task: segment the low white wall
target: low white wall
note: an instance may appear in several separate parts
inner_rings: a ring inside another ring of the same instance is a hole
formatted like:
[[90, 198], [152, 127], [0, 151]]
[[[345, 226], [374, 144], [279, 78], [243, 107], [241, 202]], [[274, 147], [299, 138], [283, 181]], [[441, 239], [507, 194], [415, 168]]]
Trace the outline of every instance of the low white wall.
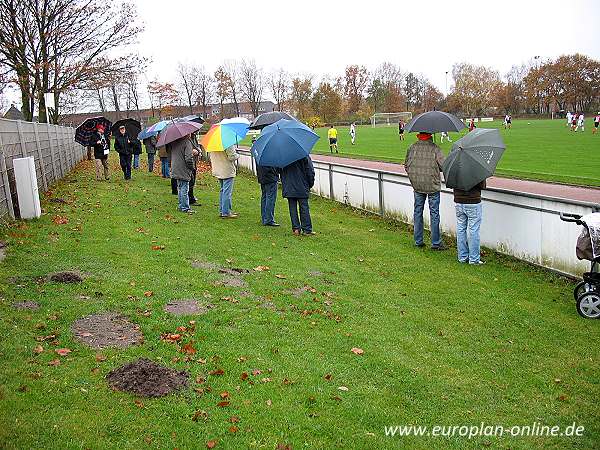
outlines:
[[[589, 262], [576, 260], [575, 246], [580, 227], [560, 220], [559, 213], [566, 212], [583, 215], [593, 212], [598, 205], [520, 193], [491, 188], [482, 191], [483, 219], [481, 230], [481, 244], [495, 250], [541, 266], [568, 274], [578, 276], [589, 269]], [[382, 215], [390, 216], [407, 223], [413, 223], [413, 191], [407, 176], [377, 170], [356, 168], [339, 164], [314, 162], [316, 177], [313, 190], [315, 194]], [[452, 193], [450, 189], [444, 188], [441, 194], [440, 212], [442, 232], [455, 236], [456, 223]], [[254, 162], [249, 152], [241, 150], [240, 165], [255, 172]], [[429, 214], [424, 213], [427, 227]]]

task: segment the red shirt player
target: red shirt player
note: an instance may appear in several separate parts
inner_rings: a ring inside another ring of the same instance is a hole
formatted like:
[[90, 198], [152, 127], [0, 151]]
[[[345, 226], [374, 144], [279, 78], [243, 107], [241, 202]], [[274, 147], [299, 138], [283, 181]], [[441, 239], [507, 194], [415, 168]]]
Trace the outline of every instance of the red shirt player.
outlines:
[[474, 121], [474, 119], [472, 118], [470, 119], [469, 128], [469, 132], [473, 131], [474, 128], [476, 128]]

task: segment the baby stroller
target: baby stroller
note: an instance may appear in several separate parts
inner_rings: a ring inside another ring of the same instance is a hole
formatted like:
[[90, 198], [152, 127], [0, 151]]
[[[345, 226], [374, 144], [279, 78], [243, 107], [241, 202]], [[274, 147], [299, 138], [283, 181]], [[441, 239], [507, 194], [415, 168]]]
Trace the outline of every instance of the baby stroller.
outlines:
[[583, 274], [583, 280], [577, 284], [574, 290], [577, 311], [583, 318], [589, 318], [600, 319], [600, 213], [594, 213], [584, 216], [572, 214], [560, 213], [560, 219], [567, 222], [571, 222], [584, 226], [578, 238], [576, 248], [576, 255], [578, 259], [591, 261], [591, 267], [590, 271]]

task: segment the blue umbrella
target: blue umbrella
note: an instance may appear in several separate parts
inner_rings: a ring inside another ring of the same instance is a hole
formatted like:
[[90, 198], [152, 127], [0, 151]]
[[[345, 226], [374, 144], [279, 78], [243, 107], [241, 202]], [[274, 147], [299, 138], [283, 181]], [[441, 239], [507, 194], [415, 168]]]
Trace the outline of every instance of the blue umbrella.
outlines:
[[319, 138], [319, 136], [303, 123], [293, 120], [282, 119], [262, 129], [260, 137], [254, 143], [251, 150], [257, 164], [263, 166], [269, 166], [282, 168], [309, 155], [311, 150]]
[[172, 122], [172, 121], [163, 120], [156, 123], [151, 126], [144, 129], [138, 135], [138, 140], [143, 140], [156, 135], [165, 128], [168, 124]]

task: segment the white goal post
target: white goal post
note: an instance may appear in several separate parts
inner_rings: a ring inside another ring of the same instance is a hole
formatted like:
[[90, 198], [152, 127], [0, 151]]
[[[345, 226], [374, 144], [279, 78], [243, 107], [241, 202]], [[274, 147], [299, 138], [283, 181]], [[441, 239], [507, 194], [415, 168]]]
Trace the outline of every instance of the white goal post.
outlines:
[[390, 126], [394, 125], [397, 126], [399, 121], [401, 120], [406, 123], [412, 119], [412, 112], [394, 112], [392, 113], [376, 113], [371, 117], [371, 121], [372, 127], [381, 126]]

